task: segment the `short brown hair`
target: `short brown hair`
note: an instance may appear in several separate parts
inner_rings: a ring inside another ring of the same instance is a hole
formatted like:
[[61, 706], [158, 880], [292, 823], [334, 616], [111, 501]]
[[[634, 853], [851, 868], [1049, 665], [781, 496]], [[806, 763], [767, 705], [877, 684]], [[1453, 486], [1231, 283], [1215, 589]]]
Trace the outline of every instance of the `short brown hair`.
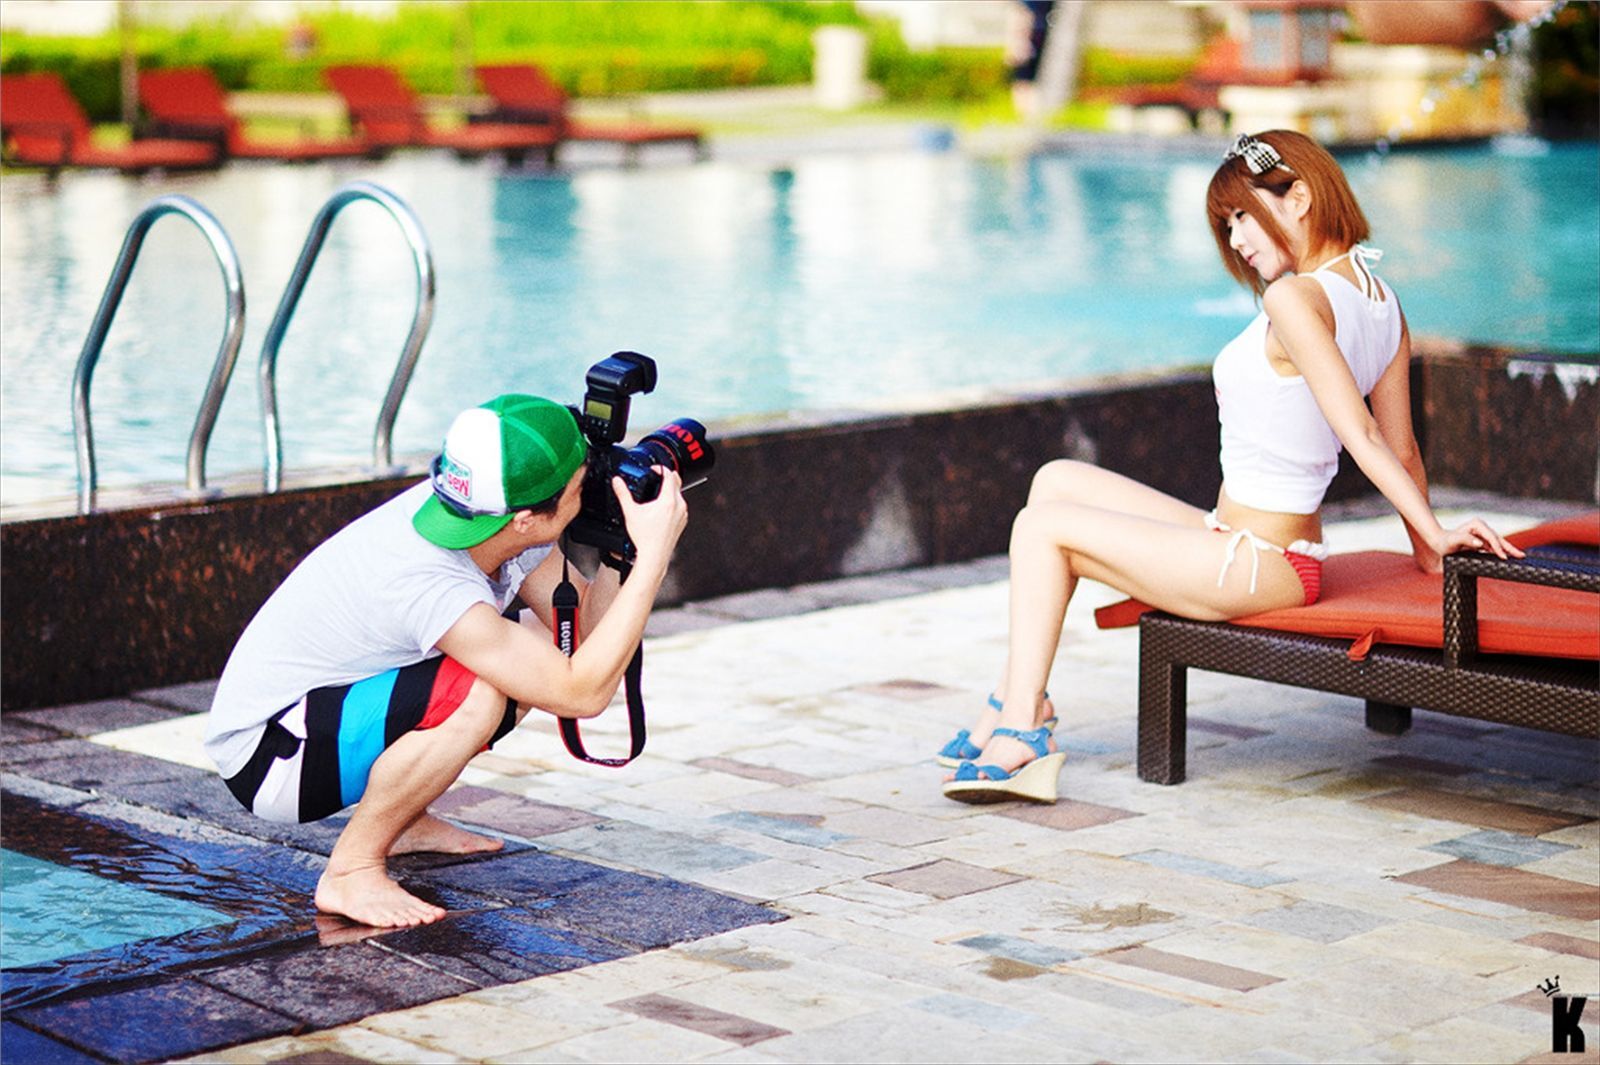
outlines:
[[1230, 245], [1228, 220], [1235, 211], [1246, 211], [1281, 249], [1288, 250], [1288, 239], [1272, 217], [1255, 209], [1260, 205], [1251, 190], [1262, 189], [1281, 199], [1297, 179], [1305, 182], [1313, 198], [1307, 221], [1313, 245], [1328, 242], [1350, 246], [1369, 237], [1370, 227], [1337, 161], [1323, 148], [1307, 136], [1294, 131], [1274, 130], [1253, 135], [1276, 150], [1285, 164], [1258, 175], [1252, 174], [1243, 156], [1230, 157], [1220, 165], [1207, 188], [1206, 213], [1227, 272], [1260, 296], [1267, 284]]

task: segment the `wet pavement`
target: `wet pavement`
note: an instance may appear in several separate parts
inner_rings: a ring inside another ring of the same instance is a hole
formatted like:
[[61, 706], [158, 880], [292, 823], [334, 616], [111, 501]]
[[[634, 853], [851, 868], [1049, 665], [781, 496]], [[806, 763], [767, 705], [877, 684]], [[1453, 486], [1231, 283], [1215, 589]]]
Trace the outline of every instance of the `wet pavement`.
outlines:
[[[980, 707], [1004, 655], [1005, 561], [992, 560], [729, 597], [657, 613], [646, 648], [647, 752], [621, 771], [571, 761], [549, 723], [531, 721], [474, 762], [436, 811], [507, 838], [505, 852], [466, 860], [414, 856], [395, 863], [405, 884], [451, 911], [434, 927], [381, 933], [315, 917], [308, 896], [340, 824], [272, 826], [241, 811], [206, 764], [199, 743], [209, 682], [82, 706], [8, 714], [0, 724], [6, 849], [213, 910], [213, 923], [1, 972], [4, 1061], [382, 1061], [1239, 1060], [1542, 1061], [1551, 1053], [1552, 1003], [1538, 987], [1556, 977], [1565, 996], [1600, 992], [1600, 744], [1423, 712], [1403, 737], [1367, 731], [1357, 700], [1196, 672], [1191, 679], [1189, 781], [1173, 788], [1139, 782], [1134, 770], [1137, 632], [1094, 629], [1090, 609], [1116, 596], [1086, 582], [1070, 616], [1052, 680], [1067, 760], [1058, 804], [969, 807], [943, 799], [931, 753]], [[1405, 546], [1399, 522], [1352, 507], [1327, 532], [1334, 550]], [[1490, 499], [1490, 519], [1509, 531], [1573, 508]], [[583, 727], [592, 753], [621, 753], [628, 725], [619, 710]], [[1547, 1060], [1598, 1060], [1600, 1007], [1582, 1016], [1588, 1050]]]

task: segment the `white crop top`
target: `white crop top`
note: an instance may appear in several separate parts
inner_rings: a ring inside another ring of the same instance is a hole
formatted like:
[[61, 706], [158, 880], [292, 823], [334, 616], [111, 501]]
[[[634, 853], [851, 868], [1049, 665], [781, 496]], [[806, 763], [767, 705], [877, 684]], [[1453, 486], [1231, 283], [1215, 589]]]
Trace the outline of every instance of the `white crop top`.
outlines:
[[[1302, 376], [1279, 376], [1266, 357], [1267, 316], [1263, 311], [1220, 352], [1212, 368], [1221, 428], [1221, 464], [1226, 495], [1245, 506], [1278, 513], [1309, 514], [1316, 512], [1336, 471], [1341, 445]], [[1398, 351], [1402, 328], [1400, 311], [1392, 290], [1368, 270], [1367, 261], [1377, 261], [1382, 252], [1359, 245], [1311, 273], [1322, 285], [1331, 304], [1336, 325], [1335, 342], [1351, 370], [1362, 397], [1368, 396]], [[1359, 280], [1359, 286], [1327, 268], [1348, 256]]]

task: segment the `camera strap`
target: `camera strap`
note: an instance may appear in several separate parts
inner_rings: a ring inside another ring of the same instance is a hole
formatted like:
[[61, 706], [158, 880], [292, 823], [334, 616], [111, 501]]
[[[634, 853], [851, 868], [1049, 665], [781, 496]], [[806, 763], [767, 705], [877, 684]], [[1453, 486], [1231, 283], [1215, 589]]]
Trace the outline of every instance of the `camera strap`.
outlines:
[[[566, 748], [573, 757], [589, 763], [611, 767], [621, 767], [638, 757], [645, 747], [646, 733], [641, 687], [643, 652], [640, 643], [623, 675], [631, 738], [630, 753], [624, 758], [598, 758], [587, 753], [581, 741], [576, 720], [564, 717], [558, 718], [559, 729]], [[570, 658], [576, 650], [579, 637], [579, 598], [576, 588], [570, 581], [568, 564], [563, 551], [563, 577], [551, 596], [554, 621], [554, 641], [559, 650]], [[619, 568], [620, 581], [626, 580], [631, 568], [625, 565]]]

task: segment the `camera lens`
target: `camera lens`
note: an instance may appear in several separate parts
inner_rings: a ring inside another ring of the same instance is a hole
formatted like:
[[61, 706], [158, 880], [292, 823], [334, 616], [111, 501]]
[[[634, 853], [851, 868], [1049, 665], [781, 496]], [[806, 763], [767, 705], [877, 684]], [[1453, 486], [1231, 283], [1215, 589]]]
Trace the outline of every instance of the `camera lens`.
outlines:
[[658, 465], [678, 472], [686, 489], [705, 480], [715, 461], [715, 453], [707, 439], [705, 427], [694, 419], [684, 418], [670, 422], [643, 438], [628, 454], [644, 466]]

